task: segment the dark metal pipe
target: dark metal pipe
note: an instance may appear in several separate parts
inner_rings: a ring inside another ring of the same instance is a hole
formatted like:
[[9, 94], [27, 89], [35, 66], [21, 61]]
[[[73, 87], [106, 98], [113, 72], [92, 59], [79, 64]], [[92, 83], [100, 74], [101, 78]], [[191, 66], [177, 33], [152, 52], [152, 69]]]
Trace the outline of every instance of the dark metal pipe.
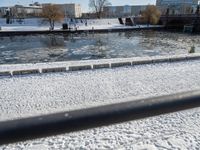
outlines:
[[145, 118], [178, 111], [198, 107], [200, 107], [200, 91], [194, 91], [168, 96], [139, 100], [110, 105], [97, 107], [88, 109], [78, 110], [67, 112], [36, 117], [24, 119], [0, 122], [0, 145], [5, 144], [22, 141], [45, 137], [66, 133], [99, 127], [112, 124], [139, 119]]

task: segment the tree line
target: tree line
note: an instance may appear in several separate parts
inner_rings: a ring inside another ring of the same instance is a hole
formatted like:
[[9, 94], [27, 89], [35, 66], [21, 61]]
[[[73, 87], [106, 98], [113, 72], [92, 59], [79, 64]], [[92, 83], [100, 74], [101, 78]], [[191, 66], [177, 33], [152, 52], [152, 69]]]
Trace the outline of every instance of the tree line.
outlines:
[[[53, 30], [56, 22], [62, 21], [64, 19], [64, 15], [58, 6], [54, 5], [47, 5], [43, 7], [41, 17], [43, 17], [45, 22], [46, 21], [49, 22], [50, 26], [50, 29]], [[148, 5], [146, 9], [143, 11], [141, 11], [141, 18], [148, 24], [157, 24], [160, 18], [161, 14], [159, 10], [158, 10], [156, 6], [152, 5]], [[106, 6], [108, 6], [112, 4], [107, 0], [90, 0], [89, 2], [89, 6], [93, 11], [96, 15], [97, 18], [102, 18], [103, 12], [103, 8]]]

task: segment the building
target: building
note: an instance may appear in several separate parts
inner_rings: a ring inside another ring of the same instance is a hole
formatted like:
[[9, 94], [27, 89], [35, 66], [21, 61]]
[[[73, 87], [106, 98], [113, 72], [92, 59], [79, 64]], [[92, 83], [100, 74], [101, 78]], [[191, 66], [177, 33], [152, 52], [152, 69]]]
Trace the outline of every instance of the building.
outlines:
[[93, 12], [89, 13], [82, 13], [82, 17], [80, 18], [89, 19], [96, 19], [96, 13], [91, 13]]
[[156, 3], [157, 6], [160, 10], [162, 14], [168, 14], [166, 13], [173, 14], [188, 14], [195, 13], [197, 6], [198, 5], [200, 1], [198, 0], [157, 0]]
[[81, 5], [79, 4], [59, 4], [59, 5], [62, 9], [66, 17], [73, 18], [80, 18], [82, 15]]
[[17, 16], [20, 17], [20, 16], [23, 17], [39, 17], [42, 11], [42, 6], [26, 6], [16, 5], [13, 7], [11, 7], [11, 12], [12, 14]]
[[191, 5], [194, 4], [198, 4], [199, 2], [199, 0], [157, 0], [156, 3], [158, 5], [178, 5], [187, 4]]
[[134, 6], [127, 5], [123, 6], [108, 6], [104, 7], [103, 12], [105, 17], [110, 17], [108, 18], [115, 17], [124, 17], [133, 16], [137, 16], [141, 14], [141, 11], [145, 10], [147, 6], [145, 5], [136, 5]]
[[61, 8], [62, 12], [64, 13], [65, 17], [72, 18], [80, 18], [82, 16], [82, 12], [81, 5], [79, 4], [73, 4], [75, 3], [67, 4], [58, 4], [46, 3], [41, 5], [44, 6], [42, 7], [49, 5], [56, 5]]
[[9, 8], [10, 7], [0, 7], [0, 17], [1, 17], [5, 16], [7, 11]]
[[17, 5], [10, 7], [0, 7], [0, 17], [4, 17], [6, 14], [6, 10], [9, 9], [11, 17], [13, 18], [17, 18], [34, 17], [39, 17], [42, 12], [42, 8], [45, 6], [50, 5], [57, 5], [62, 10], [65, 17], [74, 18], [80, 18], [82, 15], [81, 5], [79, 4], [54, 4], [48, 3], [44, 4], [34, 3], [35, 4], [31, 4], [28, 6]]
[[27, 6], [27, 7], [20, 5], [14, 5], [16, 6], [8, 7], [0, 7], [0, 17], [4, 17], [9, 9], [9, 15], [13, 18], [17, 18], [32, 17], [38, 17], [42, 11], [42, 7], [40, 6]]

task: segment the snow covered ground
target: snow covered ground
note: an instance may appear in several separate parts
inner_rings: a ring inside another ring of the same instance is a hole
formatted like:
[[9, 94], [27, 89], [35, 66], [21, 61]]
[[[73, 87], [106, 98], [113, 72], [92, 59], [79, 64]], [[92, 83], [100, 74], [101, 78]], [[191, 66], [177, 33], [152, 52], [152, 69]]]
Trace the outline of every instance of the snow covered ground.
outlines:
[[[50, 68], [54, 67], [54, 68], [74, 66], [81, 65], [85, 65], [102, 64], [108, 63], [110, 64], [112, 63], [127, 62], [137, 61], [153, 59], [160, 59], [165, 58], [163, 59], [170, 58], [167, 56], [156, 56], [154, 57], [138, 57], [122, 58], [104, 59], [89, 60], [73, 61], [65, 61], [57, 62], [39, 63], [35, 63], [17, 64], [8, 64], [0, 65], [0, 70], [1, 72], [6, 71], [22, 70], [35, 69], [40, 69], [40, 70], [44, 68]], [[195, 56], [199, 57], [200, 55], [199, 53], [195, 53], [197, 54], [189, 55], [184, 55], [186, 54], [178, 55], [172, 55], [171, 57], [176, 57], [174, 56], [180, 57], [184, 57]]]
[[[70, 23], [70, 28], [74, 29], [77, 27], [78, 30], [82, 30], [103, 29], [128, 29], [153, 27], [158, 27], [156, 26], [139, 25], [135, 26], [128, 26], [120, 25], [118, 20], [117, 18], [115, 19], [103, 19], [99, 20], [93, 19], [87, 20], [83, 19], [81, 23], [79, 19], [79, 22], [74, 23]], [[28, 31], [49, 30], [49, 26], [48, 23], [43, 24], [41, 19], [25, 19], [25, 21], [21, 24], [20, 24], [17, 22], [16, 21], [12, 24], [7, 25], [5, 19], [0, 19], [0, 24], [2, 31]], [[55, 27], [55, 31], [56, 30], [62, 29], [62, 23], [56, 23]], [[87, 21], [87, 27], [85, 24]], [[70, 20], [66, 20], [67, 22]]]
[[[155, 26], [149, 25], [151, 26], [141, 25], [131, 26], [127, 26], [116, 24], [113, 24], [109, 25], [94, 25], [86, 26], [82, 25], [77, 28], [79, 30], [90, 30], [95, 29], [93, 30], [102, 29], [132, 29], [143, 28], [154, 27], [158, 27], [160, 26]], [[49, 26], [2, 26], [2, 31], [39, 31], [37, 30], [42, 31], [49, 30]], [[59, 30], [62, 29], [62, 26], [55, 26], [55, 30]], [[75, 31], [74, 27], [72, 27], [72, 31], [74, 29]]]
[[[4, 120], [50, 113], [102, 105], [124, 101], [130, 97], [137, 99], [170, 94], [192, 90], [196, 90], [200, 89], [200, 60], [189, 61], [173, 63], [166, 63], [143, 65], [131, 67], [125, 67], [113, 69], [103, 69], [99, 70], [65, 73], [59, 73], [40, 75], [6, 78], [0, 78], [0, 120]], [[200, 148], [200, 109], [196, 108], [191, 110], [140, 120], [99, 128], [42, 139], [9, 145], [1, 146], [0, 149], [8, 150], [13, 149], [32, 149], [36, 150], [41, 149], [100, 149], [143, 149], [158, 150], [162, 149], [185, 150], [195, 150]]]

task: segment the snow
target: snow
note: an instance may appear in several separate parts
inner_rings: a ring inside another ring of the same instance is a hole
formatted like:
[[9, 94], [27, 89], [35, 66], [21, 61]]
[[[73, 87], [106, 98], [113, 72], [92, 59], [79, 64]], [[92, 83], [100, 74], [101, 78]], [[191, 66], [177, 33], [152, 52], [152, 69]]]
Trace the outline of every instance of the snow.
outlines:
[[[8, 64], [0, 65], [0, 71], [9, 71], [20, 70], [35, 69], [39, 69], [41, 70], [43, 68], [61, 67], [65, 67], [81, 65], [85, 65], [100, 64], [109, 63], [122, 62], [131, 61], [135, 60], [135, 61], [151, 59], [152, 58], [167, 58], [164, 56], [160, 56], [156, 57], [141, 57], [127, 58], [123, 58], [105, 59], [88, 60], [74, 61], [69, 61], [55, 62], [41, 63], [17, 64]], [[180, 57], [183, 56], [187, 56], [185, 55], [176, 55]], [[198, 56], [197, 53], [196, 55]]]
[[[90, 30], [95, 29], [93, 30], [102, 29], [131, 29], [140, 28], [157, 27], [161, 27], [159, 26], [153, 25], [149, 26], [145, 25], [129, 26], [120, 25], [118, 20], [117, 18], [115, 19], [103, 19], [99, 20], [93, 19], [87, 20], [87, 27], [85, 24], [86, 20], [84, 19], [83, 18], [83, 23], [77, 22], [75, 26], [75, 23], [71, 24], [70, 25], [71, 29], [74, 30], [76, 26], [78, 30]], [[21, 25], [17, 22], [16, 21], [12, 24], [7, 25], [5, 22], [5, 19], [0, 19], [0, 25], [2, 29], [2, 31], [40, 31], [49, 30], [49, 26], [48, 23], [42, 23], [42, 19], [25, 19], [25, 23], [24, 21]], [[55, 30], [59, 30], [62, 29], [62, 22], [60, 23], [56, 23], [55, 28]], [[69, 22], [69, 20], [65, 20], [68, 22]]]
[[[126, 26], [117, 24], [113, 24], [111, 25], [99, 25], [83, 26], [78, 26], [78, 30], [94, 30], [92, 29], [96, 30], [99, 29], [97, 30], [104, 29], [133, 29], [142, 28], [155, 27], [159, 27], [161, 26], [157, 26], [149, 25], [151, 26], [142, 25], [138, 25], [131, 27], [133, 26]], [[49, 26], [2, 26], [2, 31], [42, 31], [49, 30]], [[62, 29], [62, 26], [55, 26], [55, 30], [58, 30]]]
[[68, 69], [69, 66], [76, 66], [87, 65], [107, 64], [117, 63], [124, 62], [133, 62], [146, 61], [150, 60], [155, 61], [158, 59], [161, 59], [168, 60], [171, 58], [185, 58], [185, 60], [187, 56], [187, 58], [194, 57], [200, 57], [200, 53], [195, 53], [193, 54], [183, 54], [177, 55], [163, 56], [145, 57], [139, 57], [121, 58], [103, 59], [88, 60], [72, 61], [51, 62], [43, 63], [36, 63], [18, 64], [6, 64], [0, 65], [0, 70], [1, 72], [8, 71], [24, 70], [37, 69], [41, 70], [44, 68], [54, 68], [65, 67]]
[[[29, 19], [25, 19], [25, 21], [21, 23], [17, 22], [16, 20], [11, 24], [6, 24], [6, 19], [0, 18], [0, 22], [1, 30], [4, 31], [30, 31], [45, 30], [49, 30], [49, 26], [48, 23], [44, 22], [42, 22], [42, 19], [35, 19], [37, 18]], [[57, 23], [55, 26], [55, 29], [61, 29], [62, 25], [61, 23]]]
[[[24, 76], [9, 78], [0, 78], [0, 108], [1, 112], [0, 116], [0, 120], [4, 120], [44, 114], [90, 107], [115, 103], [132, 99], [136, 100], [142, 98], [165, 95], [192, 90], [196, 90], [200, 89], [200, 78], [200, 60], [188, 61], [172, 63], [166, 63], [143, 65], [131, 67], [125, 67], [113, 69], [105, 69], [89, 71], [82, 71], [67, 73], [57, 73], [41, 75]], [[185, 149], [192, 150], [199, 149], [200, 145], [199, 136], [200, 138], [200, 108], [184, 111], [130, 122], [99, 128], [41, 139], [20, 143], [3, 146], [0, 149], [56, 149], [148, 149], [152, 150], [163, 149]], [[19, 65], [14, 66], [19, 68]]]

